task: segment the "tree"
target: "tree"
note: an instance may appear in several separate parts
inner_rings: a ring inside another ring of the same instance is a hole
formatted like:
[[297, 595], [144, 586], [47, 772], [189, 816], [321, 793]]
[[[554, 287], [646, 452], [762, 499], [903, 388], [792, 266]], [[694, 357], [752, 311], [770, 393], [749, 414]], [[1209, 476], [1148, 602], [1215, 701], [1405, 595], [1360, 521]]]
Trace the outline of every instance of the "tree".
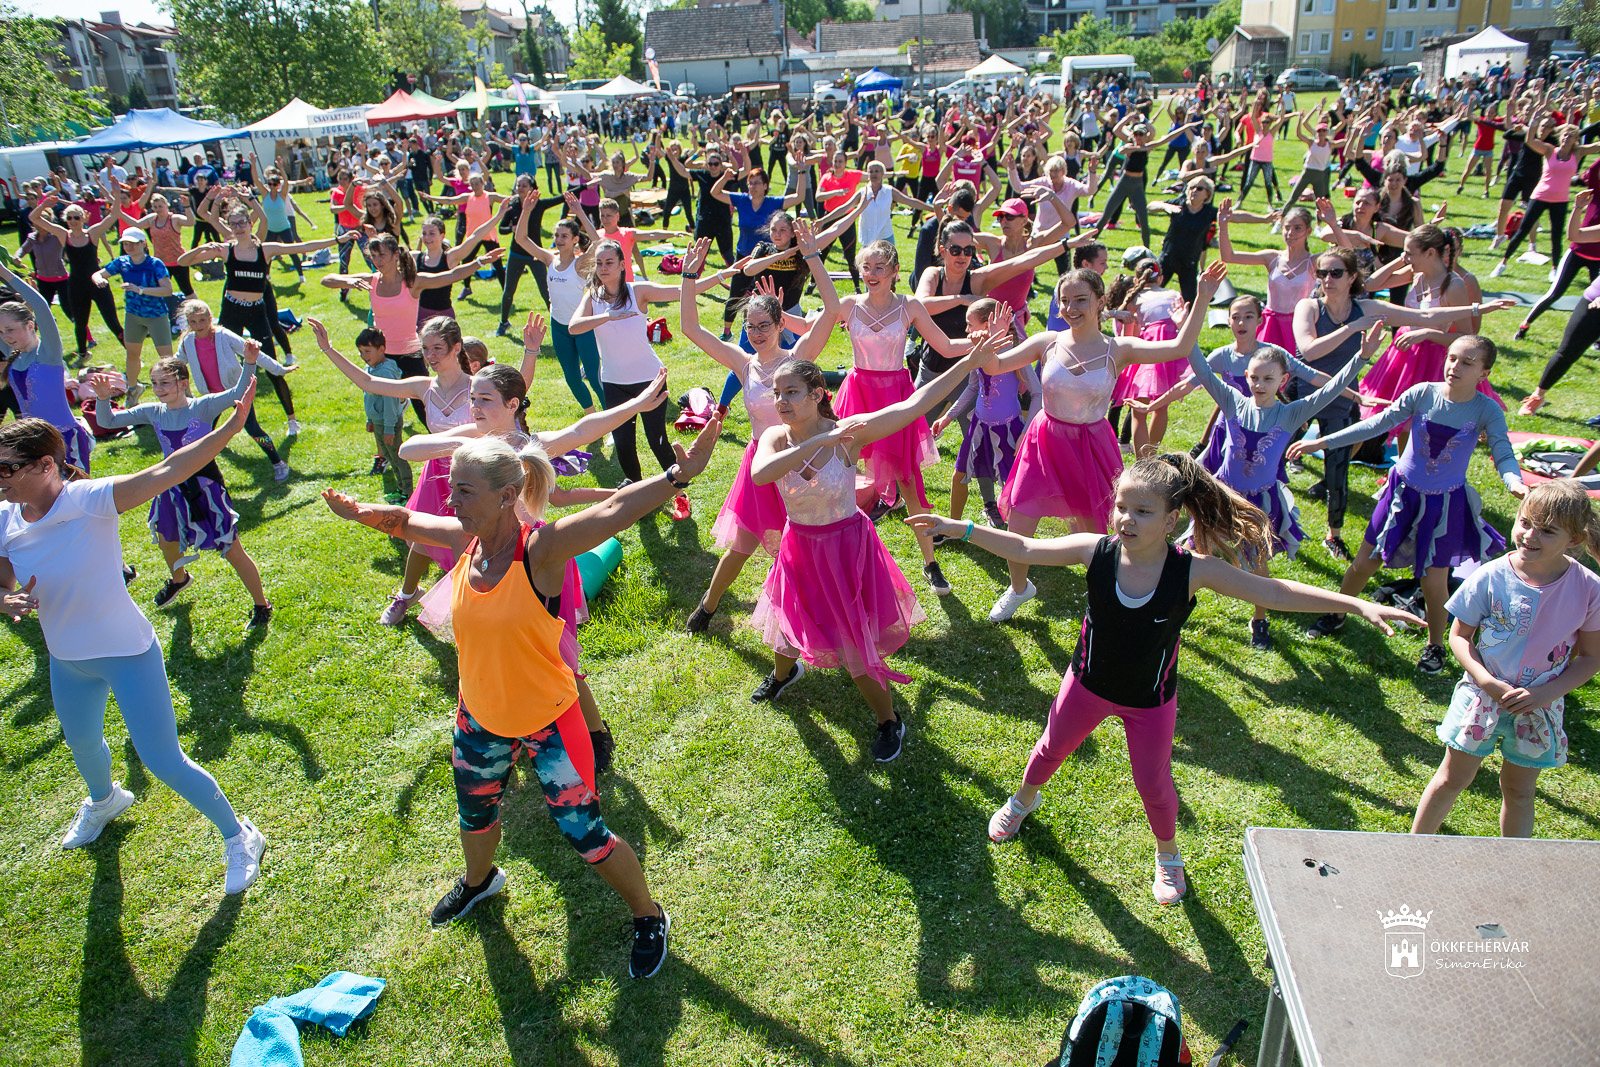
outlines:
[[1026, 0], [952, 0], [950, 6], [955, 9], [969, 12], [982, 18], [982, 32], [990, 48], [1024, 47], [1033, 44], [1037, 38]]
[[1557, 10], [1557, 22], [1570, 27], [1570, 36], [1580, 49], [1593, 54], [1600, 46], [1600, 3], [1595, 0], [1562, 0]]
[[142, 79], [135, 78], [130, 82], [127, 101], [129, 109], [148, 109], [152, 106]]
[[173, 17], [186, 82], [203, 101], [215, 105], [226, 119], [247, 120], [275, 111], [297, 95], [321, 107], [339, 107], [371, 102], [386, 94], [385, 62], [369, 6], [361, 0], [165, 0]]
[[629, 73], [633, 66], [633, 46], [629, 44], [609, 46], [598, 23], [591, 21], [580, 33], [572, 45], [570, 66], [567, 73], [569, 80], [600, 78], [608, 79]]
[[23, 14], [8, 4], [0, 4], [0, 118], [0, 140], [7, 144], [35, 140], [34, 131], [42, 130], [54, 135], [67, 134], [69, 122], [84, 127], [97, 125], [108, 110], [89, 93], [68, 88], [50, 67], [53, 60], [66, 64], [66, 58], [57, 45], [58, 31], [51, 22]]
[[872, 5], [861, 0], [790, 0], [786, 5], [786, 20], [788, 24], [803, 33], [810, 33], [818, 22], [826, 20], [847, 22], [858, 21], [872, 21], [875, 17]]
[[535, 84], [542, 88], [547, 82], [547, 67], [539, 37], [544, 25], [544, 19], [550, 16], [535, 13], [529, 6], [526, 0], [522, 0], [524, 27], [521, 42], [529, 75]]
[[468, 59], [471, 50], [467, 33], [456, 5], [428, 0], [384, 0], [381, 7], [381, 40], [392, 64], [416, 78], [419, 84], [441, 84], [441, 75], [455, 71]]
[[642, 59], [643, 47], [639, 18], [626, 0], [596, 0], [591, 16], [590, 24], [599, 28], [606, 46], [606, 55], [613, 56], [622, 46], [628, 49], [628, 68], [620, 72], [631, 76], [640, 77], [643, 73]]

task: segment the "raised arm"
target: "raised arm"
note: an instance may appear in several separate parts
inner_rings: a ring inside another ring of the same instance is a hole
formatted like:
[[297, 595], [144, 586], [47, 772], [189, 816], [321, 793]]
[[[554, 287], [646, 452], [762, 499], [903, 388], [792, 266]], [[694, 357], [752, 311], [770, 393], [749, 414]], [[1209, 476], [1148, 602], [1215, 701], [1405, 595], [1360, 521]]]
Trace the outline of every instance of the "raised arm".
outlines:
[[358, 367], [333, 348], [324, 325], [318, 319], [308, 317], [306, 321], [321, 349], [333, 364], [354, 384], [364, 391], [376, 395], [413, 399], [421, 399], [432, 383], [432, 378], [423, 376], [400, 379], [379, 378]]
[[1267, 266], [1280, 254], [1275, 250], [1263, 250], [1252, 252], [1240, 252], [1235, 250], [1232, 244], [1229, 227], [1234, 213], [1232, 198], [1225, 198], [1218, 210], [1217, 219], [1217, 233], [1219, 249], [1219, 258], [1223, 263], [1234, 264], [1251, 264]]

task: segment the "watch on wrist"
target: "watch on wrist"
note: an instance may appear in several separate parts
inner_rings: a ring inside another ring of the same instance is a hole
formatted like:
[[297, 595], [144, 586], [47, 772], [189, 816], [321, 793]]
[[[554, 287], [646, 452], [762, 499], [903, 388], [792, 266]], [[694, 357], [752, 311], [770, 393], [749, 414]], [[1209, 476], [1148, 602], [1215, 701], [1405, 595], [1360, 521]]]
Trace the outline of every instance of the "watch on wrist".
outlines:
[[671, 485], [678, 489], [686, 489], [691, 483], [693, 479], [680, 481], [681, 469], [679, 465], [675, 463], [664, 472]]

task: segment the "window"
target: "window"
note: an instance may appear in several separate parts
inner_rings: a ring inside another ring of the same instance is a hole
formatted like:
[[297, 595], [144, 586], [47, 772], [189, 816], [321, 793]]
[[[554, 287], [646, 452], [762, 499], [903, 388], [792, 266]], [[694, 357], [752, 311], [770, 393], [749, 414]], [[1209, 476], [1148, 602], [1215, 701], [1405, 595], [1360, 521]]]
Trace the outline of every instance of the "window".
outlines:
[[1376, 28], [1366, 28], [1365, 40], [1372, 41], [1377, 38], [1377, 32]]
[[1323, 5], [1323, 13], [1329, 15], [1334, 14], [1335, 0], [1324, 0]]
[[1391, 30], [1385, 30], [1381, 49], [1385, 52], [1393, 52], [1395, 43], [1395, 31]]
[[1415, 42], [1415, 30], [1411, 29], [1405, 29], [1402, 34], [1400, 50], [1408, 52], [1414, 50]]
[[1533, 8], [1538, 8], [1543, 6], [1543, 0], [1529, 0], [1529, 6]]
[[1311, 51], [1311, 33], [1305, 32], [1300, 35], [1299, 53], [1306, 54]]
[[1445, 0], [1445, 6], [1446, 10], [1455, 10], [1457, 7], [1458, 0]]
[[1513, 9], [1520, 9], [1524, 7], [1524, 3], [1523, 0], [1512, 0], [1511, 5]]
[[1318, 51], [1322, 53], [1329, 53], [1331, 46], [1331, 32], [1322, 32], [1319, 36], [1319, 44]]
[[1342, 30], [1341, 40], [1347, 42], [1353, 40], [1353, 31], [1349, 29]]

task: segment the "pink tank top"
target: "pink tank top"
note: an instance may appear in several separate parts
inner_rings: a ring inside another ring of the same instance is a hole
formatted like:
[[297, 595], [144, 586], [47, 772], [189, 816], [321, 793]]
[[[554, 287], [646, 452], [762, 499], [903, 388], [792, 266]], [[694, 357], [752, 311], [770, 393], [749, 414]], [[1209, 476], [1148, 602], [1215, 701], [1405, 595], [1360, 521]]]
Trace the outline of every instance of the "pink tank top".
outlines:
[[420, 298], [402, 283], [399, 295], [389, 297], [379, 295], [380, 274], [375, 273], [371, 276], [370, 305], [375, 326], [385, 335], [385, 353], [392, 355], [410, 355], [422, 350], [416, 322]]
[[[987, 295], [1006, 305], [1014, 312], [1026, 312], [1027, 301], [1035, 275], [1035, 270], [1027, 270], [991, 288]], [[1007, 257], [1003, 244], [996, 262], [1003, 262]]]
[[[1264, 129], [1255, 140], [1250, 155], [1252, 161], [1269, 163], [1273, 161], [1275, 134]], [[1266, 120], [1262, 123], [1265, 127]]]
[[472, 232], [489, 219], [493, 206], [488, 193], [474, 195], [470, 194], [464, 206], [467, 232]]
[[1292, 314], [1300, 300], [1310, 296], [1315, 287], [1316, 281], [1313, 267], [1314, 257], [1308, 256], [1298, 265], [1285, 272], [1283, 263], [1284, 257], [1280, 255], [1269, 262], [1267, 270], [1267, 309], [1278, 314]]
[[855, 305], [849, 320], [848, 331], [851, 340], [855, 367], [865, 371], [888, 372], [905, 369], [904, 349], [908, 328], [903, 299], [897, 299], [894, 310], [881, 317], [875, 317], [872, 311], [863, 303]]
[[1565, 160], [1559, 159], [1557, 152], [1553, 151], [1545, 157], [1541, 176], [1533, 192], [1533, 199], [1548, 203], [1568, 203], [1571, 195], [1571, 184], [1576, 174], [1579, 161], [1579, 156], [1575, 153]]

